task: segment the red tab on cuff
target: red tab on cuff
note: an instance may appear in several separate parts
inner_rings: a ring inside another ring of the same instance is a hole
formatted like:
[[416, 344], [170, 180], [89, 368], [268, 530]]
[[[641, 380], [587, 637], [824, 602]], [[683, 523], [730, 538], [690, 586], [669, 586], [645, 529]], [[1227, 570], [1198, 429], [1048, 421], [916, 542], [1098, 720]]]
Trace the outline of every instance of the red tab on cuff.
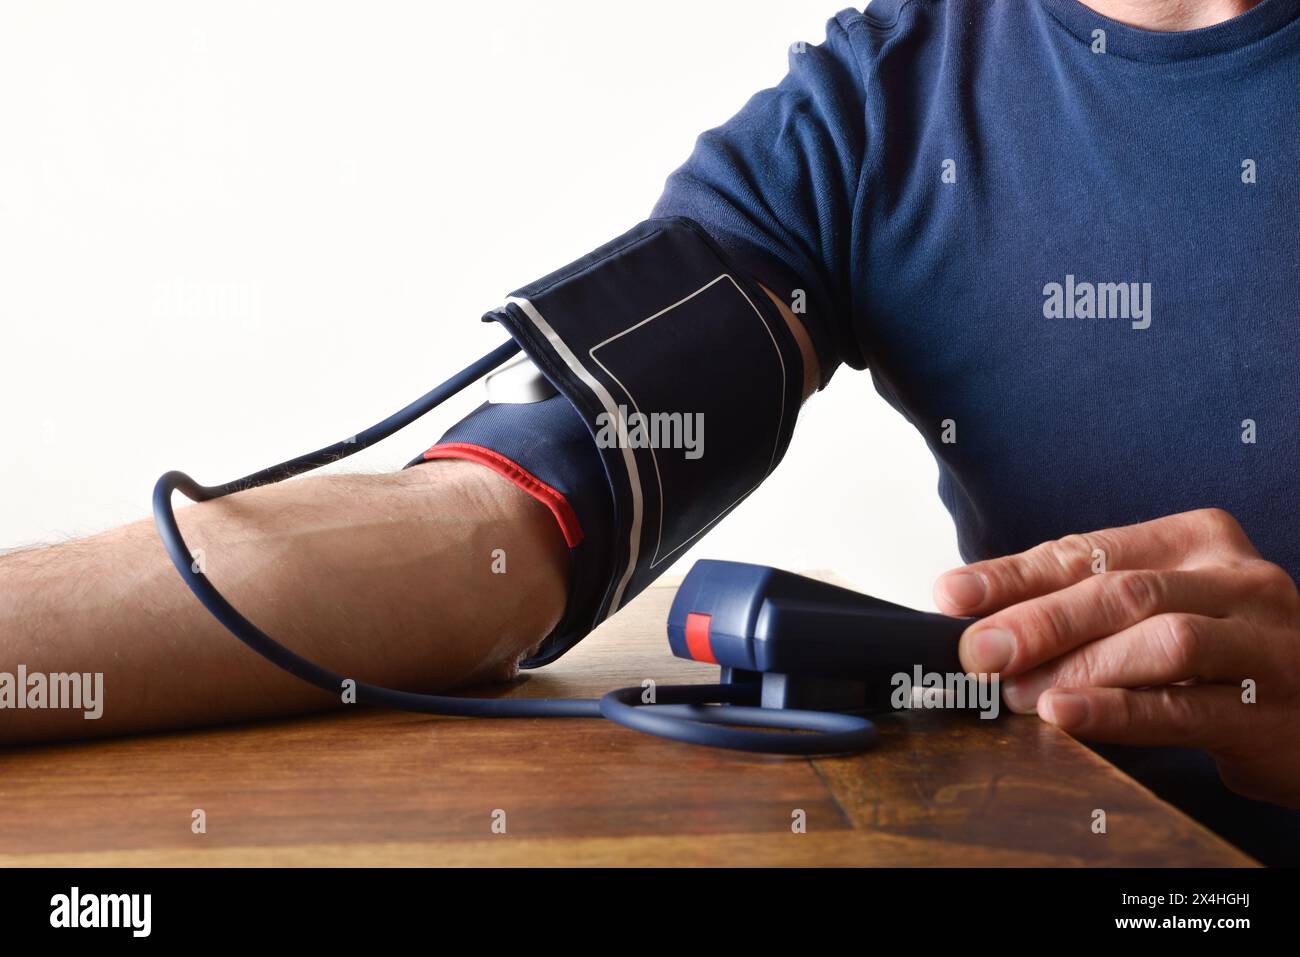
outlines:
[[582, 541], [584, 535], [577, 516], [564, 495], [501, 454], [490, 449], [467, 443], [447, 443], [434, 446], [423, 454], [424, 460], [445, 459], [459, 459], [472, 461], [485, 466], [506, 478], [548, 508], [558, 521], [567, 546], [573, 548]]

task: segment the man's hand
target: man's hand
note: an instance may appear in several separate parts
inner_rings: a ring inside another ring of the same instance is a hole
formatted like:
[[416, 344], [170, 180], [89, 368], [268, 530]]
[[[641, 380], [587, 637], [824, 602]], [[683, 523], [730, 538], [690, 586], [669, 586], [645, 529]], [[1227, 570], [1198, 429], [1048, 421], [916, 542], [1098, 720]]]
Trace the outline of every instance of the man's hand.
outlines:
[[1210, 751], [1227, 786], [1247, 796], [1300, 808], [1300, 594], [1286, 570], [1262, 559], [1231, 514], [1208, 508], [1131, 526], [1066, 537], [1012, 556], [976, 563], [943, 575], [935, 585], [935, 600], [947, 614], [988, 615], [965, 632], [960, 643], [961, 662], [969, 672], [1000, 672], [1007, 705], [1016, 712], [1032, 712], [1075, 736], [1092, 740], [1143, 746], [1194, 746]]

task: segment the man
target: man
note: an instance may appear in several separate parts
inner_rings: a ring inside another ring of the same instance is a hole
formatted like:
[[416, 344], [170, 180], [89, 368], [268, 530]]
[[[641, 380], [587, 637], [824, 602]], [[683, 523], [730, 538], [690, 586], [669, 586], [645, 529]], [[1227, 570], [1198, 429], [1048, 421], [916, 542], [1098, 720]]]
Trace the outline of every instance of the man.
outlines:
[[[1106, 752], [1256, 854], [1295, 853], [1300, 789], [1300, 526], [1296, 506], [1300, 363], [1296, 109], [1300, 78], [1300, 5], [1294, 0], [1026, 0], [876, 0], [866, 11], [837, 14], [822, 45], [793, 47], [789, 75], [699, 142], [653, 212], [697, 219], [769, 292], [802, 344], [806, 397], [843, 365], [871, 369], [879, 391], [924, 434], [941, 466], [940, 494], [955, 518], [966, 567], [940, 578], [934, 596], [944, 612], [986, 616], [961, 639], [963, 665], [1004, 675], [1007, 702], [1085, 739], [1139, 749]], [[267, 632], [340, 672], [417, 690], [507, 677], [563, 614], [567, 584], [563, 534], [544, 506], [505, 479], [472, 462], [435, 461], [392, 476], [310, 478], [184, 509], [180, 524], [218, 587]], [[281, 714], [330, 705], [330, 697], [280, 674], [228, 637], [183, 588], [146, 522], [69, 545], [0, 558], [0, 659], [45, 671], [103, 671], [117, 705], [92, 724], [69, 712], [5, 712], [0, 729], [7, 741], [125, 731]], [[492, 576], [483, 557], [499, 547], [511, 554], [511, 575]], [[1236, 798], [1200, 772], [1216, 768]]]

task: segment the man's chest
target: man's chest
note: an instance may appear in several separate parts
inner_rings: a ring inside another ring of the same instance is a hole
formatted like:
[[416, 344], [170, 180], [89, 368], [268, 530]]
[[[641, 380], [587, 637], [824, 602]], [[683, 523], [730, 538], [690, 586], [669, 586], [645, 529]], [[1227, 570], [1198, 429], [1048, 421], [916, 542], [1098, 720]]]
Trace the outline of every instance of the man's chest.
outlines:
[[[1254, 144], [1266, 163], [1248, 154], [1247, 143], [1217, 153], [1176, 141], [1158, 156], [1141, 155], [1142, 140], [1107, 140], [1085, 159], [1072, 147], [999, 165], [982, 156], [980, 182], [935, 189], [927, 202], [916, 196], [882, 210], [856, 300], [863, 305], [854, 323], [882, 390], [925, 434], [946, 472], [947, 496], [988, 529], [987, 548], [1006, 550], [1065, 531], [1138, 520], [1211, 503], [1228, 508], [1287, 554], [1292, 574], [1300, 574], [1296, 507], [1300, 494], [1300, 260], [1300, 153], [1270, 134]], [[1275, 527], [1284, 512], [1292, 524], [1280, 531]]]

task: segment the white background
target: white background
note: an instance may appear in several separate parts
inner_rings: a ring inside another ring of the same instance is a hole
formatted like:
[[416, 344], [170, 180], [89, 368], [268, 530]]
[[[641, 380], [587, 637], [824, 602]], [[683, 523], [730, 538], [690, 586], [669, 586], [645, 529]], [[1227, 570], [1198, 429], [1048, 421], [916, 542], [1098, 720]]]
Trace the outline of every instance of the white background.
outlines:
[[[416, 397], [502, 340], [502, 331], [477, 320], [509, 293], [645, 219], [669, 174], [689, 153], [696, 135], [733, 115], [753, 92], [780, 81], [792, 41], [821, 42], [836, 3], [754, 0], [360, 3], [19, 3], [2, 0], [0, 27], [0, 547], [65, 540], [147, 515], [151, 484], [162, 471], [179, 467], [203, 482], [223, 481], [352, 434]], [[805, 409], [787, 459], [768, 483], [679, 563], [706, 556], [838, 571], [865, 591], [927, 609], [933, 577], [958, 562], [951, 523], [935, 496], [936, 467], [918, 436], [876, 395], [866, 374], [845, 369]], [[340, 467], [379, 472], [401, 466], [482, 398], [477, 392]]]

